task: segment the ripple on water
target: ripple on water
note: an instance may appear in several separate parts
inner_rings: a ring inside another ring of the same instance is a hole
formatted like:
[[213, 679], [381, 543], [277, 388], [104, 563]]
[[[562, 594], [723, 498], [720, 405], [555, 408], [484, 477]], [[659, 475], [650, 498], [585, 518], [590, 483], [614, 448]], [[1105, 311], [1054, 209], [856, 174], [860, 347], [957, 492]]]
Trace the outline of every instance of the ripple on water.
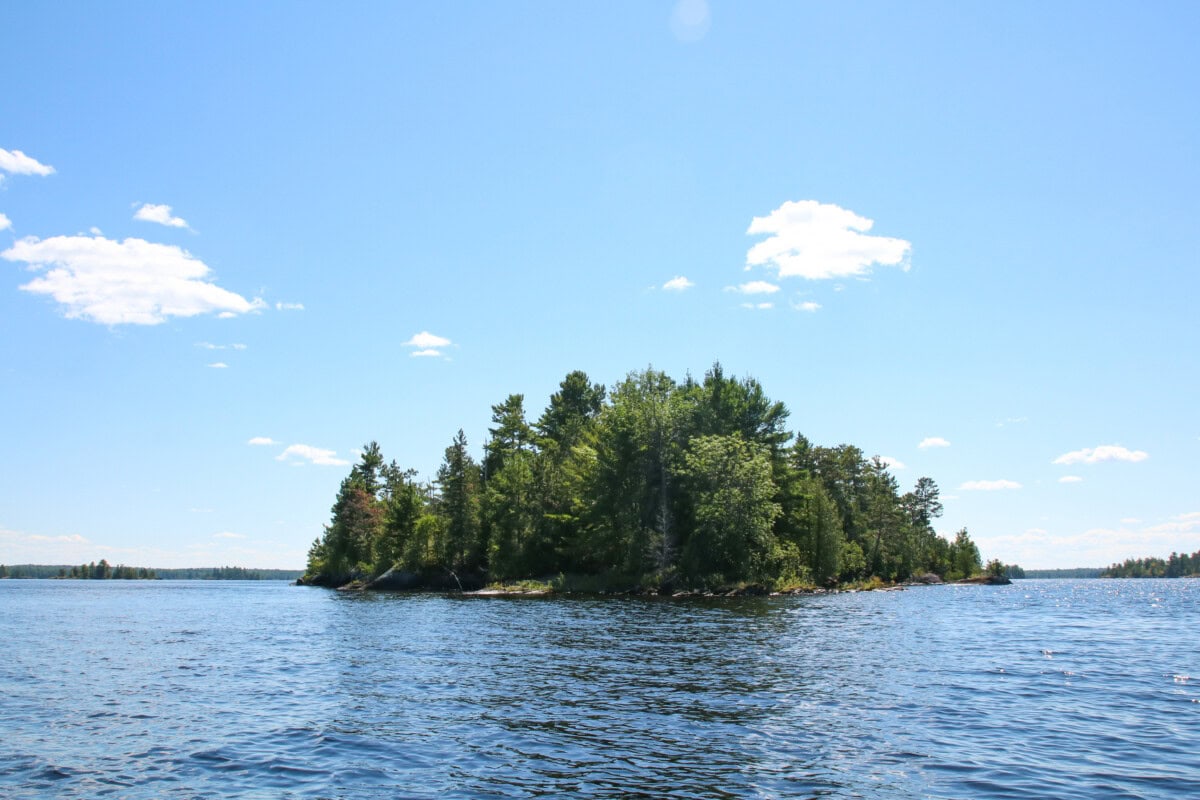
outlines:
[[527, 797], [531, 795], [685, 797], [1047, 798], [1200, 796], [1200, 703], [1196, 648], [1179, 635], [1200, 608], [1187, 583], [1029, 581], [1002, 588], [946, 587], [801, 598], [768, 598], [485, 601], [425, 596], [349, 596], [276, 584], [201, 585], [160, 582], [122, 586], [0, 581], [0, 638], [25, 642], [23, 631], [39, 630], [39, 647], [16, 647], [0, 667], [6, 698], [0, 721], [0, 796], [88, 797]]

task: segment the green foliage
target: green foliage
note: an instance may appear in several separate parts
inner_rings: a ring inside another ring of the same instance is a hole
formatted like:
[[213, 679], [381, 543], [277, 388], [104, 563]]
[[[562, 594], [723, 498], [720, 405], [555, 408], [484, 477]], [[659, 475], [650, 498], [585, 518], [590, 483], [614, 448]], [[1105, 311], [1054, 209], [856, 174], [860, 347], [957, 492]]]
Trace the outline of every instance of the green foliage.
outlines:
[[979, 549], [971, 539], [966, 528], [962, 528], [956, 534], [955, 538], [950, 547], [949, 559], [951, 567], [946, 577], [953, 579], [966, 579], [978, 574], [982, 571], [982, 563]]
[[444, 582], [515, 585], [560, 574], [556, 586], [625, 585], [630, 588], [826, 585], [869, 578], [895, 582], [926, 571], [946, 577], [979, 571], [979, 552], [963, 530], [952, 544], [931, 528], [942, 509], [935, 482], [925, 477], [903, 495], [885, 463], [854, 446], [819, 447], [786, 430], [787, 407], [768, 398], [756, 379], [729, 377], [718, 362], [698, 381], [689, 376], [682, 384], [652, 368], [630, 373], [608, 391], [579, 371], [568, 373], [535, 424], [527, 422], [524, 395], [512, 394], [494, 406], [481, 464], [473, 460], [462, 430], [454, 437], [432, 484], [419, 484], [413, 472], [385, 462], [378, 444], [370, 442], [339, 488], [325, 532], [310, 547], [306, 580], [333, 586], [354, 579], [369, 581], [389, 571]]
[[1102, 577], [1127, 578], [1163, 577], [1168, 578], [1200, 576], [1200, 551], [1190, 554], [1173, 553], [1166, 559], [1151, 557], [1139, 559], [1128, 559], [1120, 564], [1113, 564], [1103, 571]]

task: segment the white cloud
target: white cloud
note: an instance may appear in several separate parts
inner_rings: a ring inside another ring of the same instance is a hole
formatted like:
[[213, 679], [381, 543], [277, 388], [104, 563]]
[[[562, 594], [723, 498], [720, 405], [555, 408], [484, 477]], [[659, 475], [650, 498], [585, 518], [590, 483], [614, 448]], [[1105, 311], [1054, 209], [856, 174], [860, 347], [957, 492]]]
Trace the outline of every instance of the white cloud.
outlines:
[[213, 538], [218, 539], [242, 539], [246, 538], [244, 535], [232, 532], [224, 531], [213, 534]]
[[709, 8], [706, 0], [677, 0], [672, 10], [670, 21], [670, 26], [672, 33], [677, 40], [684, 42], [697, 42], [707, 34], [711, 24], [711, 18]]
[[768, 310], [774, 308], [774, 303], [768, 302], [750, 303], [749, 302], [740, 304], [740, 307], [753, 310]]
[[1054, 464], [1068, 465], [1078, 463], [1093, 464], [1108, 461], [1116, 461], [1139, 462], [1148, 458], [1148, 453], [1141, 451], [1132, 451], [1122, 446], [1116, 445], [1103, 445], [1095, 448], [1085, 448], [1063, 454], [1054, 460]]
[[0, 170], [8, 173], [46, 176], [54, 173], [55, 169], [51, 166], [42, 164], [18, 150], [10, 151], [0, 148]]
[[757, 280], [744, 283], [737, 286], [732, 286], [726, 287], [726, 291], [732, 291], [747, 295], [756, 294], [770, 294], [780, 291], [779, 286], [766, 281]]
[[792, 307], [796, 310], [811, 313], [818, 311], [822, 308], [822, 304], [812, 301], [804, 301], [797, 303], [792, 303]]
[[228, 368], [228, 364], [221, 362], [208, 363], [207, 365], [209, 368], [218, 369], [224, 369]]
[[417, 348], [411, 353], [411, 357], [437, 357], [444, 356], [440, 349], [454, 344], [448, 339], [431, 333], [427, 331], [422, 331], [403, 343], [403, 346]]
[[758, 265], [775, 269], [780, 278], [798, 276], [812, 280], [867, 275], [875, 264], [907, 268], [912, 244], [902, 239], [867, 235], [874, 222], [833, 204], [825, 204], [812, 200], [786, 202], [765, 217], [754, 217], [747, 231], [747, 235], [768, 235], [767, 239], [752, 246], [746, 256], [747, 269]]
[[416, 334], [402, 345], [406, 346], [420, 348], [436, 348], [448, 346], [453, 343], [449, 339], [435, 335], [427, 331], [423, 331], [420, 333]]
[[197, 342], [196, 346], [200, 348], [212, 351], [229, 349], [238, 350], [244, 350], [248, 348], [245, 344], [236, 343], [231, 345], [219, 345], [208, 342]]
[[0, 212], [0, 231], [10, 229], [12, 226], [11, 220], [4, 214]]
[[1063, 483], [1076, 483], [1083, 482], [1083, 478], [1079, 476], [1067, 475], [1068, 476], [1063, 476], [1058, 479], [1058, 482]]
[[906, 469], [906, 465], [897, 458], [886, 456], [878, 456], [879, 460], [890, 469], [895, 470], [901, 470]]
[[663, 284], [662, 289], [668, 291], [683, 291], [696, 285], [687, 278], [683, 276], [677, 276]]
[[184, 219], [172, 215], [172, 209], [169, 205], [145, 203], [135, 213], [133, 219], [151, 222], [170, 227], [189, 228], [188, 224]]
[[128, 324], [155, 325], [174, 317], [186, 317], [215, 312], [223, 319], [257, 310], [265, 305], [258, 299], [250, 300], [207, 281], [209, 266], [180, 248], [133, 238], [118, 241], [96, 236], [58, 236], [43, 240], [33, 237], [23, 238], [0, 254], [5, 260], [28, 263], [35, 270], [50, 268], [45, 274], [19, 288], [32, 293], [49, 295], [66, 308], [66, 317], [109, 325]]
[[970, 481], [963, 483], [958, 489], [966, 491], [986, 491], [1009, 490], [1021, 488], [1021, 483], [1009, 480], [1001, 479], [999, 480], [984, 480]]
[[304, 310], [305, 308], [303, 303], [293, 302], [277, 302], [274, 307], [278, 310]]
[[991, 537], [986, 542], [989, 552], [996, 552], [1005, 561], [1018, 563], [1027, 568], [1079, 567], [1084, 566], [1101, 567], [1130, 558], [1153, 556], [1165, 558], [1170, 552], [1193, 552], [1197, 535], [1200, 531], [1200, 512], [1192, 512], [1174, 516], [1156, 525], [1135, 527], [1140, 521], [1130, 518], [1121, 520], [1123, 528], [1094, 528], [1072, 533], [1054, 533], [1035, 528], [1019, 535]]
[[338, 466], [348, 465], [348, 461], [336, 457], [336, 451], [318, 448], [303, 444], [291, 444], [275, 460], [284, 461], [294, 458], [317, 465]]
[[941, 448], [950, 447], [951, 443], [943, 437], [927, 437], [918, 444], [918, 449]]
[[257, 436], [259, 437], [253, 437], [247, 441], [247, 444], [253, 446], [259, 446], [274, 445], [280, 443], [268, 437]]

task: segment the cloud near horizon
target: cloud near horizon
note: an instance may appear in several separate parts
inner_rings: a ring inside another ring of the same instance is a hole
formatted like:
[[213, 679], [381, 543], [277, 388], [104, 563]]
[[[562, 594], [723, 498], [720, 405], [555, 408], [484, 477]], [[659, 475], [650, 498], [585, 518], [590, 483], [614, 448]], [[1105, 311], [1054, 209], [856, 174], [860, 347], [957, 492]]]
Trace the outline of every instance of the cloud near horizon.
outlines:
[[774, 269], [780, 279], [795, 276], [816, 280], [869, 275], [874, 265], [899, 266], [907, 272], [912, 244], [902, 239], [868, 235], [875, 222], [834, 204], [826, 204], [813, 200], [787, 201], [766, 216], [753, 218], [746, 235], [767, 235], [766, 239], [752, 246], [746, 255], [746, 269], [761, 266]]
[[[1165, 558], [1171, 552], [1193, 552], [1196, 535], [1200, 535], [1200, 511], [1175, 515], [1157, 524], [1139, 527], [1140, 521], [1133, 518], [1120, 519], [1121, 528], [1096, 527], [1079, 532], [1059, 534], [1035, 527], [1020, 534], [989, 537], [983, 543], [1002, 560], [1031, 568], [1080, 567], [1102, 567], [1131, 558], [1158, 557]], [[1048, 554], [1059, 554], [1058, 559], [1071, 558], [1070, 562], [1046, 563]]]
[[1094, 448], [1084, 448], [1066, 453], [1055, 459], [1052, 464], [1068, 465], [1080, 463], [1093, 464], [1109, 461], [1139, 462], [1149, 458], [1148, 453], [1141, 451], [1132, 451], [1122, 446], [1116, 445], [1104, 445]]
[[141, 205], [135, 213], [133, 219], [150, 222], [169, 227], [191, 229], [184, 219], [172, 215], [172, 209], [171, 205], [146, 203]]
[[173, 317], [186, 317], [214, 313], [220, 318], [228, 318], [262, 309], [266, 305], [260, 298], [250, 300], [208, 281], [211, 271], [207, 265], [179, 247], [154, 243], [131, 237], [119, 242], [98, 236], [54, 236], [44, 241], [32, 236], [22, 239], [0, 254], [5, 260], [26, 263], [33, 270], [49, 269], [45, 273], [19, 288], [30, 293], [48, 295], [64, 307], [66, 317], [107, 325], [133, 324], [158, 325]]
[[319, 448], [304, 444], [292, 444], [275, 458], [279, 461], [291, 461], [301, 464], [306, 461], [315, 465], [330, 466], [342, 466], [349, 465], [348, 461], [336, 457], [336, 451]]
[[35, 159], [18, 150], [8, 151], [0, 147], [0, 171], [12, 174], [47, 176], [56, 172], [54, 167], [40, 163]]

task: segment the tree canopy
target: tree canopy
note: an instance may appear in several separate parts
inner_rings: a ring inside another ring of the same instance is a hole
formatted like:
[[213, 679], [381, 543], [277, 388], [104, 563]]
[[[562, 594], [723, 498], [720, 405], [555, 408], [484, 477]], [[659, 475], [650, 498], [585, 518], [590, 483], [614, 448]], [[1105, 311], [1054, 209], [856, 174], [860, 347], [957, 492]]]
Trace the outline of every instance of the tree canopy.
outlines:
[[512, 394], [492, 407], [492, 424], [477, 463], [461, 430], [452, 438], [434, 480], [420, 484], [414, 472], [385, 461], [378, 443], [369, 442], [337, 492], [330, 522], [310, 550], [306, 581], [327, 586], [372, 579], [389, 572], [415, 575], [417, 585], [509, 582], [560, 575], [591, 576], [608, 585], [711, 587], [750, 583], [768, 586], [821, 585], [871, 578], [895, 582], [931, 572], [945, 579], [968, 577], [981, 571], [980, 553], [964, 528], [949, 542], [931, 527], [943, 511], [936, 482], [924, 476], [904, 494], [884, 462], [849, 444], [821, 448], [787, 430], [788, 408], [770, 399], [756, 379], [731, 377], [716, 363], [701, 379], [679, 382], [653, 368], [632, 372], [608, 390], [579, 371], [568, 373], [535, 423], [528, 422], [524, 395]]

